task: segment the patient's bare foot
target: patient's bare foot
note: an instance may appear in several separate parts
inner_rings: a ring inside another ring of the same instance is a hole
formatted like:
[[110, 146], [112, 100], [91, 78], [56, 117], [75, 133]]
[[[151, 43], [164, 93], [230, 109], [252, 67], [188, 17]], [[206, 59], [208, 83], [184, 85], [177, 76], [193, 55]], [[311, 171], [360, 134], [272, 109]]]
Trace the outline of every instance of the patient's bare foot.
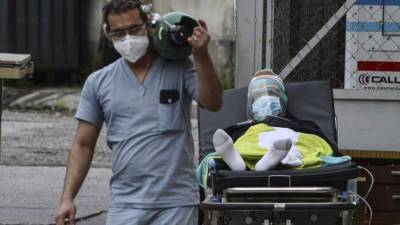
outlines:
[[225, 162], [232, 170], [237, 171], [242, 171], [246, 170], [246, 166], [243, 160], [238, 151], [237, 152], [234, 148], [233, 142], [229, 135], [223, 130], [222, 129], [218, 129], [214, 134], [213, 138], [213, 142], [216, 152], [221, 153], [222, 157]]

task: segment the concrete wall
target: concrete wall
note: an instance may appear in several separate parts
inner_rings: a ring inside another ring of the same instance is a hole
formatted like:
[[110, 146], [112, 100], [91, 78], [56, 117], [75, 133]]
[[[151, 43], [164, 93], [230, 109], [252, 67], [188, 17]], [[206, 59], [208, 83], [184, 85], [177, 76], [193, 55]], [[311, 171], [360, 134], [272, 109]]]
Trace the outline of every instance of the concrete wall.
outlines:
[[235, 82], [235, 87], [242, 87], [247, 86], [255, 71], [262, 69], [263, 61], [262, 57], [263, 49], [263, 0], [254, 0], [250, 1], [246, 0], [237, 0], [236, 3], [236, 43], [236, 47], [237, 55], [236, 53]]
[[162, 15], [172, 11], [182, 11], [187, 13], [196, 18], [205, 20], [208, 26], [208, 29], [211, 36], [211, 40], [209, 46], [209, 50], [217, 70], [224, 82], [225, 87], [233, 87], [234, 76], [235, 42], [235, 37], [234, 22], [235, 24], [234, 9], [235, 1], [229, 0], [201, 0], [203, 1], [195, 0], [153, 0], [154, 10]]
[[[234, 77], [235, 41], [234, 22], [234, 5], [235, 1], [229, 0], [217, 0], [219, 1], [205, 0], [200, 1], [196, 0], [143, 0], [144, 3], [153, 2], [154, 10], [162, 15], [172, 11], [183, 11], [197, 18], [205, 20], [208, 26], [209, 31], [211, 35], [211, 40], [209, 46], [210, 53], [220, 77], [223, 79], [225, 87], [233, 87]], [[99, 45], [101, 29], [101, 19], [102, 21], [101, 9], [106, 0], [88, 0], [81, 3], [83, 7], [82, 14], [83, 15], [82, 26], [84, 53], [84, 59], [90, 66], [98, 65], [107, 60], [102, 55], [103, 53], [108, 54], [109, 48], [103, 44]]]

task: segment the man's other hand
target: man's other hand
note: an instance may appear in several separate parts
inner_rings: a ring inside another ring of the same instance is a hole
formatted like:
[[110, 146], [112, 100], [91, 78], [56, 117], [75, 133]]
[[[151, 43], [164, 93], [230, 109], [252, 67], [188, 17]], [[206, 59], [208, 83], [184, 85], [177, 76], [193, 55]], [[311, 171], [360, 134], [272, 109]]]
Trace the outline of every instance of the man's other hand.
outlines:
[[193, 54], [200, 54], [207, 53], [208, 49], [207, 49], [209, 41], [210, 41], [210, 35], [209, 35], [206, 23], [202, 20], [198, 20], [198, 26], [194, 28], [192, 35], [187, 39], [188, 43], [192, 46], [193, 52]]
[[56, 223], [58, 225], [67, 225], [67, 224], [71, 225], [75, 225], [76, 206], [74, 204], [72, 201], [68, 201], [66, 202], [62, 202], [58, 210], [56, 218], [55, 217]]

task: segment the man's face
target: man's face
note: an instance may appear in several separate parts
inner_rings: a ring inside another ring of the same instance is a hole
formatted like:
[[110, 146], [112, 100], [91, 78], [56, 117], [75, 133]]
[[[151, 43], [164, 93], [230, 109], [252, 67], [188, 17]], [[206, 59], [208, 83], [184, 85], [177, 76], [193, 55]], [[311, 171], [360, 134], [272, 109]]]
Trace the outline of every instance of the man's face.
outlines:
[[146, 26], [143, 20], [141, 19], [140, 14], [138, 9], [133, 9], [126, 12], [119, 14], [110, 14], [108, 17], [109, 27], [109, 31], [108, 31], [112, 39], [115, 41], [115, 39], [122, 38], [126, 35], [130, 34], [131, 35], [145, 35], [146, 33]]

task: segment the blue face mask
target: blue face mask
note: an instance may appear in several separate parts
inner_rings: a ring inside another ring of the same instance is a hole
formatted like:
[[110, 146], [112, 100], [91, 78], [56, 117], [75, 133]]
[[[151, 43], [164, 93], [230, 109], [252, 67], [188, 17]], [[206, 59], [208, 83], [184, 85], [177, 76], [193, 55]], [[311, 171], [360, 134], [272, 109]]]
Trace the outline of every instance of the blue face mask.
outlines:
[[279, 98], [274, 96], [263, 96], [259, 98], [252, 104], [252, 109], [253, 119], [257, 121], [263, 121], [268, 116], [276, 116], [282, 113], [282, 109]]

